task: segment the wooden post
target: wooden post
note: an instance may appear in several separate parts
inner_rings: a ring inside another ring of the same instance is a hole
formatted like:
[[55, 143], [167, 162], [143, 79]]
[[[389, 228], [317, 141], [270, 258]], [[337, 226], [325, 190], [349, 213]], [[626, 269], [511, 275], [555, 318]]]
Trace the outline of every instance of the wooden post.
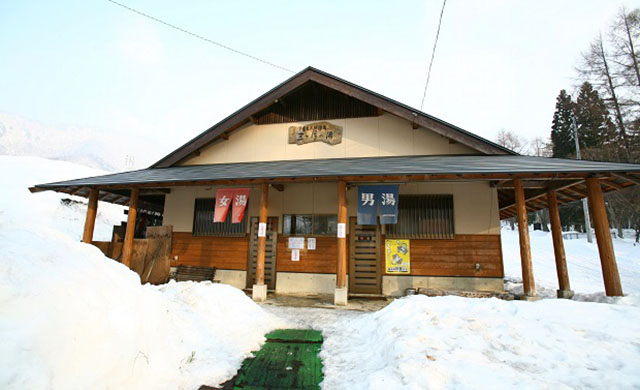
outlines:
[[530, 242], [528, 227], [528, 221], [525, 198], [522, 180], [518, 178], [513, 179], [515, 193], [518, 224], [520, 250], [523, 285], [523, 290], [525, 297], [536, 297], [535, 287], [535, 283], [533, 275], [532, 266]]
[[259, 228], [258, 240], [257, 245], [256, 276], [255, 281], [255, 285], [264, 285], [265, 256], [266, 252], [266, 227], [268, 215], [268, 194], [269, 184], [263, 183], [261, 186], [261, 198], [259, 214], [259, 226], [264, 223], [263, 228], [265, 235], [261, 237], [260, 233], [261, 229]]
[[[338, 227], [337, 250], [338, 255], [337, 264], [336, 287], [339, 289], [343, 289], [347, 287], [347, 252], [346, 229], [347, 217], [346, 182], [342, 180], [338, 182], [338, 212], [337, 221], [338, 225], [343, 224], [343, 227]], [[340, 236], [341, 230], [345, 233], [343, 237]]]
[[559, 211], [556, 192], [552, 190], [547, 192], [547, 202], [549, 213], [551, 229], [555, 258], [559, 287], [557, 294], [558, 298], [570, 298], [574, 295], [570, 288], [566, 258], [562, 234], [562, 228]]
[[89, 194], [88, 201], [88, 206], [84, 228], [82, 242], [87, 243], [91, 243], [93, 239], [94, 228], [95, 226], [95, 221], [97, 213], [98, 202], [99, 190], [91, 187]]
[[130, 198], [127, 222], [125, 235], [122, 252], [122, 264], [123, 264], [130, 268], [133, 251], [134, 238], [136, 219], [138, 202], [139, 190], [138, 188], [133, 188], [131, 191]]
[[592, 216], [603, 274], [606, 296], [623, 296], [619, 274], [615, 258], [609, 223], [606, 212], [604, 200], [600, 184], [599, 179], [591, 177], [586, 179], [589, 205], [591, 210]]

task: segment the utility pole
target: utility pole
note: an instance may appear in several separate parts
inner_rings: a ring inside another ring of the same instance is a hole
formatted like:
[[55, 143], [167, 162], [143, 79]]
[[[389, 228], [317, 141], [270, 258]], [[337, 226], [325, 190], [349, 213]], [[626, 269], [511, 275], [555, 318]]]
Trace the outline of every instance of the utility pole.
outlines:
[[[585, 228], [587, 235], [587, 239], [589, 243], [593, 243], [593, 234], [592, 236], [590, 217], [587, 198], [583, 198], [582, 200], [584, 216], [585, 224]], [[579, 142], [577, 125], [576, 124], [575, 117], [572, 117], [572, 125], [574, 133], [575, 144], [576, 150], [576, 159], [581, 161], [581, 156]]]

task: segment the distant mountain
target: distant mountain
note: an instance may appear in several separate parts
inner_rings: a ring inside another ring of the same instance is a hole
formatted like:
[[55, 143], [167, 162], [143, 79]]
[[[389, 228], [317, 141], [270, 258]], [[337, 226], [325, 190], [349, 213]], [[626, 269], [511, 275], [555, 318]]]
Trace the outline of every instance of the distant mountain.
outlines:
[[52, 126], [13, 115], [0, 112], [0, 154], [16, 156], [35, 156], [72, 162], [111, 172], [135, 169], [148, 166], [151, 162], [145, 149], [151, 147], [149, 140], [137, 139], [127, 136], [127, 146], [122, 142], [120, 138], [106, 131], [93, 128], [74, 126]]

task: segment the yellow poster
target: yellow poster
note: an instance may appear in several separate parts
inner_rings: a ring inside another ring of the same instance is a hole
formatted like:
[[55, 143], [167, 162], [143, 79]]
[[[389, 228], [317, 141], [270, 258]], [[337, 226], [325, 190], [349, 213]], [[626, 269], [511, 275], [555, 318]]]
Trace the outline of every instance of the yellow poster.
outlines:
[[385, 251], [386, 273], [391, 274], [406, 274], [410, 273], [410, 240], [406, 239], [405, 240], [387, 239], [385, 242]]

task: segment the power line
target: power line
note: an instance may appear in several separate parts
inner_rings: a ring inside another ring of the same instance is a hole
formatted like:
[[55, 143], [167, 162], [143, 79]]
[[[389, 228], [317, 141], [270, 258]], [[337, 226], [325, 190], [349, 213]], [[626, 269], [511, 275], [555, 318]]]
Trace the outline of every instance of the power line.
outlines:
[[107, 0], [107, 1], [119, 6], [132, 12], [164, 25], [209, 43], [230, 51], [279, 69], [291, 73], [295, 73], [294, 71], [244, 52], [240, 51], [228, 46], [182, 28], [135, 9], [113, 0]]
[[441, 10], [437, 31], [432, 51], [431, 58], [428, 69], [427, 78], [425, 85], [421, 106], [422, 111], [425, 102], [426, 94], [430, 79], [430, 76], [434, 59], [439, 36], [443, 17], [443, 15], [447, 0], [443, 0], [443, 4]]

